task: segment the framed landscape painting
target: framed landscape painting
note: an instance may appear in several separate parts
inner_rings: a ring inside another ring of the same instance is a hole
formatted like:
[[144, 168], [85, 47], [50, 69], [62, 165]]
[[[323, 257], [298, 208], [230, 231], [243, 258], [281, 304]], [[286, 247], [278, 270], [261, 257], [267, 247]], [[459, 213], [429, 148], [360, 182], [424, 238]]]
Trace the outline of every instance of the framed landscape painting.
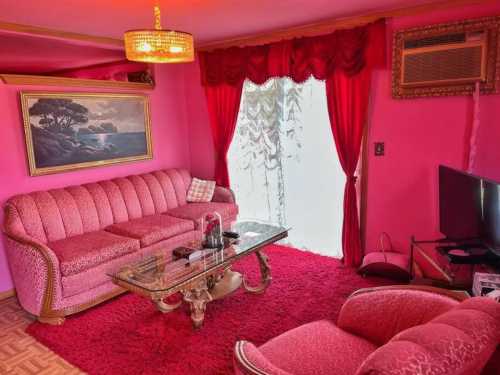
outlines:
[[152, 159], [152, 151], [149, 106], [149, 101], [147, 95], [86, 93], [63, 93], [21, 92], [21, 100], [27, 151], [30, 173], [33, 176], [132, 161]]

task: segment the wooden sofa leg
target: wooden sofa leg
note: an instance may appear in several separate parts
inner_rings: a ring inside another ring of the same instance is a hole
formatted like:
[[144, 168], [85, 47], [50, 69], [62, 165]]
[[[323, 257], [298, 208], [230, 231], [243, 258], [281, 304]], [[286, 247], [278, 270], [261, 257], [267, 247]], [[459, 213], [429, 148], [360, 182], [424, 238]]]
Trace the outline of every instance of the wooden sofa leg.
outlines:
[[64, 323], [65, 319], [65, 317], [63, 316], [54, 316], [50, 317], [38, 316], [37, 319], [40, 322], [45, 324], [54, 325], [61, 325]]

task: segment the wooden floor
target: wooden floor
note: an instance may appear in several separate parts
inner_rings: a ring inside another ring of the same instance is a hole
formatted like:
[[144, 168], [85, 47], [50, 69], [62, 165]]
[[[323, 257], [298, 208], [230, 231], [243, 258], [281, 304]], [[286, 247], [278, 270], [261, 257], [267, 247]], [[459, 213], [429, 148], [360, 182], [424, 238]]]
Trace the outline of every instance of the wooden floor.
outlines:
[[25, 328], [32, 322], [32, 318], [27, 315], [19, 306], [14, 296], [0, 301], [0, 374], [5, 375], [14, 375], [35, 374], [40, 375], [65, 374], [84, 374], [80, 370], [72, 366], [63, 359], [35, 340], [25, 332]]

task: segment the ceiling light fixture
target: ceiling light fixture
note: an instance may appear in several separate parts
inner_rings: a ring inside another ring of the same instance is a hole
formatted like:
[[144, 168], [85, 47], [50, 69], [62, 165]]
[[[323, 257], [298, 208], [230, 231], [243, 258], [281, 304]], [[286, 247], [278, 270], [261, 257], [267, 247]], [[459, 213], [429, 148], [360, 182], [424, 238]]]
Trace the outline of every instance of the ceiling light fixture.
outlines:
[[125, 49], [127, 59], [133, 61], [153, 63], [173, 63], [192, 62], [194, 59], [194, 43], [192, 34], [184, 32], [172, 30], [164, 30], [161, 26], [161, 18], [159, 6], [154, 6], [155, 28], [153, 29], [132, 30], [126, 31], [124, 35]]

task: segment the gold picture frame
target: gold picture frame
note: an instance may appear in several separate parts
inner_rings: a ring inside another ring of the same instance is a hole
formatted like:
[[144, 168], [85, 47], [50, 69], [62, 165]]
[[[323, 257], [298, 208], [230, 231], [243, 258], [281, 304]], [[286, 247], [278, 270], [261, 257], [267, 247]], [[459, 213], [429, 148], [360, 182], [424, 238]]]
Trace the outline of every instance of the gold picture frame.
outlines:
[[35, 92], [20, 92], [21, 104], [29, 169], [31, 176], [36, 176], [143, 160], [153, 159], [149, 97], [143, 94], [111, 93], [36, 92]]

